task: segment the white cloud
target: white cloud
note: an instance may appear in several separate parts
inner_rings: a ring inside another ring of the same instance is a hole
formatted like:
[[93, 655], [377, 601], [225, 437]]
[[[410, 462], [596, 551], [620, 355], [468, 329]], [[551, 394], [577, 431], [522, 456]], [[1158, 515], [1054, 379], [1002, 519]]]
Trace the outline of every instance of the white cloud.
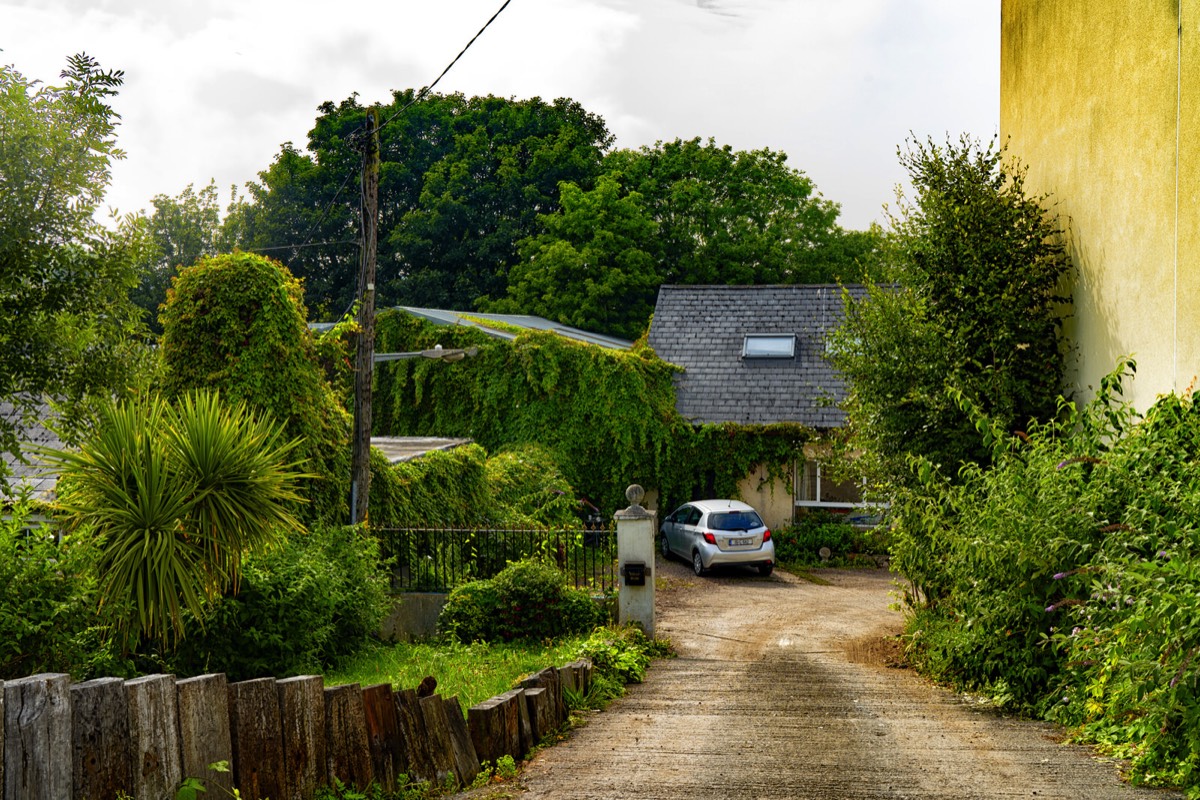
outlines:
[[[998, 123], [998, 1], [866, 0], [838, 4], [824, 0], [514, 0], [438, 87], [439, 91], [545, 98], [570, 97], [604, 118], [622, 146], [635, 147], [662, 139], [711, 137], [740, 149], [768, 147], [787, 152], [793, 165], [811, 175], [826, 198], [842, 203], [844, 224], [859, 228], [876, 218], [902, 176], [894, 152], [909, 131], [938, 136], [968, 130], [986, 139]], [[427, 85], [499, 7], [501, 0], [380, 3], [358, 0], [337, 3], [217, 0], [35, 0], [0, 2], [0, 58], [28, 76], [53, 81], [73, 53], [88, 52], [106, 68], [124, 69], [127, 81], [114, 105], [124, 118], [119, 137], [130, 158], [116, 167], [108, 202], [126, 211], [145, 207], [153, 194], [177, 194], [189, 183], [242, 184], [268, 165], [286, 140], [303, 147], [321, 101], [340, 102], [357, 91], [361, 103], [388, 102], [392, 90]]]

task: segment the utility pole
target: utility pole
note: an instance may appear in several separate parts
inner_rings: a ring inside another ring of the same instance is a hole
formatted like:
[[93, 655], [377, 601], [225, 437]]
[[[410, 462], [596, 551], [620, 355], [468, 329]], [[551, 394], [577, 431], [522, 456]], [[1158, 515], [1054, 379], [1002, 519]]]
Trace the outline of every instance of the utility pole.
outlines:
[[377, 108], [368, 109], [365, 127], [361, 188], [362, 228], [362, 241], [359, 283], [359, 334], [356, 361], [351, 493], [351, 524], [367, 521], [370, 474], [369, 457], [372, 424], [372, 388], [374, 353], [375, 279], [377, 247], [378, 195], [378, 182], [380, 165]]

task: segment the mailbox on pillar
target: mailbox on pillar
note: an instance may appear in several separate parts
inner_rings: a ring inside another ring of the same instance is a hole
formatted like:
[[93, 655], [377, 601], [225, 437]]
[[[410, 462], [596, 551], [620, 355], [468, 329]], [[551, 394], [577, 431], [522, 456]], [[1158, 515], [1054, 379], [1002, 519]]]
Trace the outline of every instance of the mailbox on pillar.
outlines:
[[622, 571], [625, 586], [645, 586], [647, 577], [651, 574], [652, 570], [647, 567], [644, 561], [630, 561], [623, 565]]
[[618, 596], [618, 620], [621, 624], [638, 623], [649, 636], [654, 637], [654, 585], [652, 570], [655, 556], [654, 537], [656, 529], [656, 514], [640, 506], [645, 491], [636, 484], [627, 488], [626, 495], [632, 505], [615, 513], [618, 545], [618, 560], [621, 578]]

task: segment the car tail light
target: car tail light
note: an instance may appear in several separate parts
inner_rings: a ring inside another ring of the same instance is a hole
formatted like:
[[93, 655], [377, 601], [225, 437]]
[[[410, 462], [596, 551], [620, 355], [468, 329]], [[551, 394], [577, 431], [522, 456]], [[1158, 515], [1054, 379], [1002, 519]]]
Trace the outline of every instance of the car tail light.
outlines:
[[763, 535], [763, 541], [764, 543], [771, 540], [772, 535], [770, 530], [766, 529]]
[[714, 534], [706, 531], [702, 535], [705, 542], [711, 544], [716, 545], [716, 540]]

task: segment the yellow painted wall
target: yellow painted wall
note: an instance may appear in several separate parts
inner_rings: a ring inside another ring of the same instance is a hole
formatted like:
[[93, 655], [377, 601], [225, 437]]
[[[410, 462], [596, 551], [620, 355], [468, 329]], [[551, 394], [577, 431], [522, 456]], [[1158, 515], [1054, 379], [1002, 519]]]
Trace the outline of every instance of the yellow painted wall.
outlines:
[[1077, 349], [1078, 371], [1070, 377], [1084, 400], [1121, 355], [1134, 355], [1139, 371], [1127, 396], [1142, 410], [1160, 394], [1188, 389], [1200, 370], [1200, 141], [1200, 0], [1001, 0], [1001, 137], [1028, 169], [1027, 189], [1047, 195], [1065, 230], [1076, 269], [1073, 319], [1067, 329]]
[[753, 469], [749, 475], [738, 483], [738, 494], [743, 501], [750, 504], [759, 512], [767, 526], [774, 530], [791, 524], [794, 512], [794, 497], [791, 490], [792, 478], [791, 474], [769, 476], [766, 466], [760, 465]]

